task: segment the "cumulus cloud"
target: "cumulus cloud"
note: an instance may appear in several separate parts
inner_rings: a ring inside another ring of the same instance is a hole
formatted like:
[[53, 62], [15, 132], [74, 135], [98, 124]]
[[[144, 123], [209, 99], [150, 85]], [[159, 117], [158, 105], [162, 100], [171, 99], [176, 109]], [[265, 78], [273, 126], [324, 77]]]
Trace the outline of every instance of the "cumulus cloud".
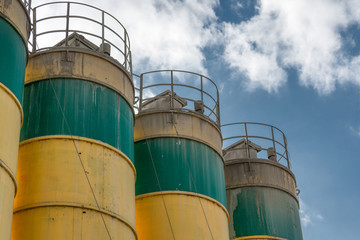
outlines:
[[[133, 67], [136, 73], [158, 69], [182, 69], [207, 74], [207, 70], [204, 66], [205, 57], [202, 49], [210, 45], [215, 41], [217, 34], [215, 23], [217, 18], [213, 9], [219, 4], [219, 0], [124, 0], [120, 1], [110, 0], [100, 2], [95, 0], [81, 0], [77, 2], [87, 3], [105, 10], [114, 16], [124, 25], [128, 32], [130, 37], [133, 62]], [[34, 0], [32, 5], [38, 5], [44, 2], [49, 2], [42, 0]]]
[[[276, 92], [288, 82], [288, 69], [295, 69], [298, 73], [300, 84], [307, 87], [312, 87], [321, 94], [328, 94], [335, 90], [337, 86], [349, 84], [360, 86], [360, 55], [350, 53], [344, 49], [353, 49], [358, 48], [357, 43], [347, 31], [352, 27], [360, 29], [360, 0], [255, 0], [255, 15], [239, 23], [220, 22], [214, 9], [220, 5], [220, 0], [108, 0], [100, 2], [95, 0], [78, 0], [99, 7], [114, 15], [126, 28], [130, 37], [134, 72], [141, 72], [158, 69], [182, 69], [209, 75], [206, 66], [205, 49], [211, 49], [212, 45], [219, 49], [225, 49], [221, 54], [222, 59], [229, 67], [229, 75], [238, 78], [244, 79], [248, 90], [263, 89], [269, 92]], [[242, 11], [249, 6], [249, 1], [232, 1], [228, 3], [233, 11]], [[34, 6], [49, 0], [33, 0]]]
[[118, 15], [124, 23], [130, 34], [133, 52], [134, 66], [143, 70], [164, 69], [183, 69], [200, 72], [206, 74], [207, 72], [204, 66], [205, 57], [202, 49], [207, 46], [213, 41], [214, 29], [212, 23], [216, 20], [216, 16], [213, 7], [218, 4], [218, 0], [188, 0], [182, 1], [148, 0], [144, 1], [138, 0], [132, 0], [128, 1], [114, 1], [114, 4], [119, 11]]
[[261, 88], [270, 92], [275, 91], [287, 82], [286, 70], [293, 67], [298, 71], [301, 84], [315, 89], [321, 94], [330, 94], [338, 84], [352, 83], [360, 86], [360, 77], [359, 73], [360, 61], [359, 56], [345, 55], [342, 50], [345, 44], [340, 33], [351, 25], [360, 23], [359, 1], [311, 0], [291, 0], [287, 1], [277, 0], [262, 0], [258, 2], [258, 13], [248, 21], [237, 24], [224, 23], [225, 45], [224, 58], [232, 68], [243, 74], [246, 77], [249, 89]]
[[300, 215], [302, 226], [305, 228], [309, 226], [313, 225], [324, 220], [324, 217], [319, 213], [312, 209], [301, 199], [299, 199], [300, 205]]

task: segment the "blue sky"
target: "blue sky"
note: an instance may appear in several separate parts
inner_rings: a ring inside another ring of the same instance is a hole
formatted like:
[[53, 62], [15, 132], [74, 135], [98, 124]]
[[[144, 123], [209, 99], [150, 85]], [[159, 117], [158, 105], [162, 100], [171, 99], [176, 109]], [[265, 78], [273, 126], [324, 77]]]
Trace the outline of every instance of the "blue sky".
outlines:
[[[251, 121], [272, 124], [284, 131], [287, 136], [293, 171], [300, 189], [301, 213], [304, 238], [308, 240], [317, 239], [357, 239], [360, 211], [357, 206], [360, 202], [359, 179], [360, 160], [358, 152], [360, 145], [360, 1], [355, 0], [205, 0], [105, 0], [100, 2], [93, 0], [81, 1], [102, 8], [112, 14], [123, 23], [130, 35], [134, 72], [138, 73], [161, 69], [180, 69], [194, 71], [208, 76], [218, 84], [220, 91], [222, 123], [241, 121]], [[48, 1], [34, 0], [33, 5]]]

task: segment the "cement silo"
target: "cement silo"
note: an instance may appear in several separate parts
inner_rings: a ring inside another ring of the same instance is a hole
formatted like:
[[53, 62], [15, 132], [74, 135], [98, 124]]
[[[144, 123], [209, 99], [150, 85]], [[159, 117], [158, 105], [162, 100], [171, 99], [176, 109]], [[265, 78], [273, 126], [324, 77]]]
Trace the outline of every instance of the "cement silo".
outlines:
[[0, 80], [0, 239], [10, 239], [12, 216], [13, 203], [17, 190], [16, 173], [20, 130], [23, 119], [22, 100], [23, 96], [25, 69], [27, 61], [27, 41], [29, 36], [30, 24], [30, 19], [28, 15], [28, 11], [30, 7], [28, 1], [12, 0], [0, 0], [0, 73], [1, 71]]
[[225, 136], [224, 143], [227, 147], [224, 150], [227, 205], [230, 217], [230, 222], [229, 226], [231, 239], [237, 239], [276, 240], [274, 239], [303, 240], [299, 212], [299, 202], [297, 196], [296, 182], [295, 177], [290, 168], [290, 164], [286, 138], [283, 132], [279, 129], [271, 125], [256, 123], [248, 123], [244, 122], [224, 125], [221, 127]]
[[26, 72], [26, 82], [24, 94], [24, 121], [21, 138], [17, 176], [19, 183], [14, 209], [12, 240], [70, 239], [137, 239], [135, 228], [135, 180], [133, 130], [134, 117], [133, 108], [134, 89], [132, 81], [131, 56], [129, 39], [126, 29], [114, 17], [100, 9], [81, 3], [54, 2], [38, 6], [33, 9], [32, 49]]
[[144, 73], [140, 75], [139, 86], [138, 112], [135, 119], [134, 137], [135, 141], [135, 164], [138, 174], [136, 185], [136, 225], [140, 240], [156, 239], [160, 240], [177, 239], [217, 239], [221, 240], [229, 238], [228, 227], [228, 214], [226, 210], [226, 203], [224, 173], [224, 165], [222, 155], [222, 139], [220, 130], [219, 99], [216, 85], [207, 77], [190, 72], [171, 70]]

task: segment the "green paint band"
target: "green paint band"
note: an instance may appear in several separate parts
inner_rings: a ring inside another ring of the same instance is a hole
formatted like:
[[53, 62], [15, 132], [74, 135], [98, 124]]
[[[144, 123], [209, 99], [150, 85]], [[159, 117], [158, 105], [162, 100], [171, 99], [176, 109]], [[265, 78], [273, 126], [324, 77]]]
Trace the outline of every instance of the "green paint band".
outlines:
[[[135, 165], [138, 177], [136, 183], [136, 195], [160, 191], [152, 163], [151, 158], [152, 157], [160, 183], [162, 191], [188, 191], [206, 195], [218, 201], [226, 207], [226, 200], [224, 176], [224, 167], [222, 159], [214, 150], [206, 145], [193, 140], [173, 138], [155, 138], [153, 139], [143, 140], [135, 143]], [[190, 175], [189, 167], [191, 171]]]
[[[108, 144], [120, 150], [125, 154], [133, 161], [134, 157], [133, 126], [133, 113], [130, 107], [124, 98], [114, 91], [108, 88], [92, 82], [74, 79], [52, 79], [55, 91], [65, 115], [70, 129], [73, 136], [79, 136], [98, 140]], [[25, 86], [24, 97], [24, 121], [21, 133], [21, 141], [36, 137], [51, 135], [70, 135], [49, 79], [30, 83]]]
[[239, 237], [257, 235], [263, 235], [274, 236], [292, 240], [303, 240], [302, 234], [298, 205], [295, 199], [290, 195], [280, 190], [263, 187], [247, 187], [245, 188], [240, 188], [227, 191], [229, 213], [233, 223], [229, 228], [235, 230], [235, 238]]
[[23, 41], [21, 36], [13, 27], [13, 26], [4, 19], [0, 17], [0, 53], [1, 51], [0, 60], [0, 81], [8, 88], [12, 91], [21, 104], [22, 101], [24, 86], [25, 71], [27, 59], [27, 55], [26, 48]]

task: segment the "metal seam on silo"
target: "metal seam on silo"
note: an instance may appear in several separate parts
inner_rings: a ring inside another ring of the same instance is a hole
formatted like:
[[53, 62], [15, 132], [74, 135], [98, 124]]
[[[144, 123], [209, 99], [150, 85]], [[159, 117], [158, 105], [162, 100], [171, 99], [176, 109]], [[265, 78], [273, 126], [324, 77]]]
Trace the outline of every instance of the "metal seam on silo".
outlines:
[[[126, 44], [125, 68], [120, 62], [111, 58], [115, 55], [107, 56], [93, 48], [81, 50], [75, 47], [64, 48], [61, 44], [56, 46], [49, 44], [50, 50], [34, 44], [27, 71], [27, 95], [24, 120], [27, 130], [23, 131], [19, 157], [21, 164], [18, 172], [19, 190], [14, 217], [17, 227], [13, 227], [14, 239], [45, 239], [49, 237], [61, 239], [79, 238], [94, 239], [118, 238], [137, 239], [135, 224], [135, 199], [134, 188], [136, 173], [133, 163], [133, 132], [134, 112], [132, 108], [134, 88], [128, 66], [131, 64], [128, 35], [126, 30], [119, 21], [115, 19], [124, 29]], [[60, 15], [68, 20], [72, 12], [68, 9], [81, 5], [82, 12], [86, 6], [95, 9], [108, 17], [115, 18], [102, 10], [83, 3], [69, 2], [55, 2], [39, 5], [33, 12], [41, 6], [56, 4], [67, 5], [67, 16]], [[67, 36], [78, 37], [83, 40], [79, 34], [67, 34], [74, 29], [66, 28]], [[33, 43], [42, 32], [41, 28], [34, 36]], [[31, 112], [39, 117], [28, 118]], [[62, 52], [69, 54], [62, 60]], [[45, 34], [58, 31], [53, 29]], [[103, 32], [102, 39], [106, 38]], [[103, 17], [103, 30], [105, 25]], [[87, 33], [81, 30], [81, 34]]]
[[[157, 182], [159, 187], [162, 199], [166, 213], [169, 224], [171, 231], [173, 239], [175, 240], [175, 236], [174, 232], [170, 218], [166, 204], [165, 200], [162, 193], [163, 193], [157, 172], [154, 162], [151, 152], [151, 150], [147, 139], [145, 140], [149, 151], [152, 164], [156, 177]], [[143, 130], [144, 132], [144, 127]]]
[[66, 119], [66, 117], [60, 103], [59, 99], [57, 95], [53, 84], [51, 79], [50, 78], [50, 82], [55, 96], [59, 107], [61, 111], [63, 118], [65, 122], [72, 141], [78, 157], [80, 163], [84, 174], [85, 176], [95, 201], [101, 217], [104, 225], [105, 227], [110, 240], [112, 239], [108, 228], [103, 216], [102, 212], [95, 194], [93, 188], [93, 187], [86, 172], [83, 161], [82, 160], [77, 147], [74, 140], [71, 130]]
[[[199, 198], [199, 202], [204, 216], [212, 239], [214, 240], [214, 237], [210, 226], [205, 212], [204, 209], [203, 205], [202, 205], [200, 197]], [[197, 190], [196, 183], [195, 183], [193, 175], [191, 170], [187, 159], [185, 157], [185, 161], [189, 171], [191, 178], [192, 181], [195, 188], [196, 193], [198, 193]], [[177, 130], [175, 122], [174, 121], [172, 122], [175, 129], [176, 133], [178, 137], [179, 143], [181, 146], [181, 140], [179, 136], [178, 130]], [[172, 114], [173, 116], [173, 111]]]
[[0, 46], [1, 50], [0, 65], [1, 72], [0, 87], [0, 182], [0, 239], [10, 239], [11, 235], [12, 211], [14, 200], [18, 190], [18, 185], [16, 176], [20, 130], [22, 126], [23, 120], [22, 100], [25, 70], [28, 54], [27, 45], [27, 41], [29, 34], [28, 29], [30, 22], [29, 15], [23, 3], [27, 1], [14, 0], [10, 1], [0, 0]]
[[[290, 169], [290, 163], [288, 158], [286, 137], [281, 130], [273, 126], [266, 124], [250, 122], [240, 122], [222, 125], [225, 126], [245, 126], [245, 135], [237, 128], [241, 135], [234, 133], [223, 140], [234, 140], [224, 150], [226, 185], [228, 208], [230, 215], [230, 222], [229, 227], [232, 238], [238, 240], [242, 239], [271, 240], [283, 240], [287, 239], [296, 240], [303, 240], [299, 212], [299, 202], [296, 191], [296, 180], [294, 175]], [[271, 137], [261, 132], [262, 134], [247, 133], [246, 125], [254, 125], [269, 128], [271, 128]], [[268, 157], [258, 157], [258, 152], [265, 151]], [[274, 128], [281, 133], [276, 139], [274, 136]], [[269, 142], [260, 142], [264, 139]]]
[[[201, 239], [227, 239], [229, 235], [227, 226], [229, 218], [226, 208], [225, 191], [225, 184], [222, 173], [224, 164], [221, 147], [221, 133], [209, 117], [203, 117], [201, 112], [189, 111], [178, 109], [169, 109], [145, 108], [146, 111], [140, 111], [135, 118], [135, 163], [139, 176], [136, 186], [136, 199], [137, 229], [141, 239], [171, 239], [169, 230], [160, 227], [166, 225], [164, 208], [162, 199], [165, 199], [174, 227], [176, 234], [185, 239], [189, 239], [195, 237]], [[153, 161], [159, 176], [159, 180], [163, 183], [161, 192], [152, 182], [156, 181], [154, 174], [151, 170], [149, 146]], [[165, 70], [171, 73], [171, 79], [177, 70]], [[167, 100], [166, 104], [174, 105], [174, 100]], [[172, 87], [170, 97], [176, 95]], [[157, 96], [165, 96], [166, 91]], [[138, 108], [144, 107], [140, 102]], [[179, 72], [194, 73], [179, 70]], [[173, 126], [179, 122], [179, 126]], [[142, 81], [140, 76], [140, 86]], [[140, 96], [140, 101], [144, 100]]]

